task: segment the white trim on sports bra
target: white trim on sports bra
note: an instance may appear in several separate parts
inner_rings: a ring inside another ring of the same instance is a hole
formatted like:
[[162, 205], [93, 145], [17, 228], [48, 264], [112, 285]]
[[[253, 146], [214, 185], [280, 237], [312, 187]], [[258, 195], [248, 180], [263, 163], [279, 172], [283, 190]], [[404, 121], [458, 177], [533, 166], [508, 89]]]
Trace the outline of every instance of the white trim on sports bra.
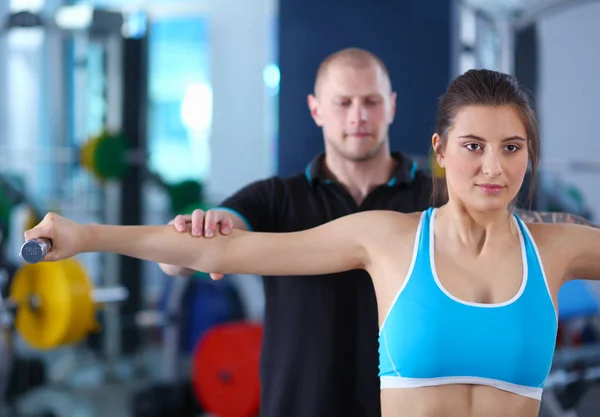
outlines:
[[429, 386], [435, 386], [455, 384], [480, 385], [490, 386], [496, 388], [509, 392], [514, 393], [540, 401], [542, 396], [543, 389], [514, 384], [493, 379], [467, 376], [468, 377], [454, 377], [418, 378], [407, 378], [399, 376], [382, 376], [380, 379], [380, 386], [382, 389], [391, 388], [415, 388]]
[[410, 278], [413, 274], [414, 269], [418, 254], [422, 228], [427, 211], [422, 211], [417, 229], [414, 243], [411, 263], [408, 270], [403, 283], [396, 294], [389, 307], [379, 331], [379, 335], [381, 335], [381, 332], [384, 327], [388, 317], [397, 301], [398, 298], [404, 289], [407, 285]]
[[495, 308], [507, 306], [517, 301], [521, 296], [525, 290], [528, 279], [528, 265], [526, 247], [521, 229], [516, 219], [512, 217], [517, 228], [518, 232], [521, 249], [521, 254], [523, 273], [519, 290], [510, 299], [500, 303], [481, 303], [465, 301], [453, 295], [444, 287], [439, 278], [435, 264], [434, 230], [434, 226], [437, 210], [437, 208], [432, 210], [429, 227], [430, 227], [429, 234], [429, 254], [431, 271], [435, 281], [440, 290], [447, 296], [454, 301], [458, 303], [475, 307], [488, 308]]

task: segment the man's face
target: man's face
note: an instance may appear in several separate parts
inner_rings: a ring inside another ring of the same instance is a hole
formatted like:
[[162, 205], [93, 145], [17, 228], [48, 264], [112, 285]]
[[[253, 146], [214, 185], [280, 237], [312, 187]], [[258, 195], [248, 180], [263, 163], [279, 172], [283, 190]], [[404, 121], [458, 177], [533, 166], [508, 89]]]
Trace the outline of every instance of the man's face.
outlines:
[[379, 67], [374, 64], [358, 68], [347, 65], [332, 63], [319, 83], [316, 94], [308, 99], [311, 114], [316, 124], [322, 128], [324, 136], [326, 152], [334, 152], [345, 159], [355, 161], [368, 160], [384, 150], [388, 139], [388, 129], [394, 118], [395, 106], [395, 94], [391, 92], [389, 81]]

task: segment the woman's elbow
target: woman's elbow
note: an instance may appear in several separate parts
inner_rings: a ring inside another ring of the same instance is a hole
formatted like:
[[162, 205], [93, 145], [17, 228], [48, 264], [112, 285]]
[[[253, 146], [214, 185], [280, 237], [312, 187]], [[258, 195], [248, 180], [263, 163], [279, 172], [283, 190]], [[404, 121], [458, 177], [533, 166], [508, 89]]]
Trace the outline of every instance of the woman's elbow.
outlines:
[[194, 252], [191, 258], [190, 266], [189, 267], [197, 271], [200, 271], [205, 273], [226, 272], [227, 266], [226, 255], [225, 249], [222, 244], [220, 245], [214, 244], [215, 247], [205, 248], [205, 250], [195, 251]]
[[190, 268], [200, 272], [207, 273], [217, 272], [221, 267], [220, 255], [212, 256], [196, 255], [195, 259], [190, 263]]
[[250, 271], [245, 271], [249, 264], [254, 264], [254, 259], [256, 259], [256, 245], [260, 246], [261, 242], [254, 241], [251, 245], [247, 239], [248, 232], [242, 232], [235, 230], [228, 235], [218, 235], [212, 238], [200, 238], [199, 245], [192, 250], [194, 254], [191, 259], [193, 269], [207, 273], [222, 273], [226, 274], [235, 273], [250, 273]]

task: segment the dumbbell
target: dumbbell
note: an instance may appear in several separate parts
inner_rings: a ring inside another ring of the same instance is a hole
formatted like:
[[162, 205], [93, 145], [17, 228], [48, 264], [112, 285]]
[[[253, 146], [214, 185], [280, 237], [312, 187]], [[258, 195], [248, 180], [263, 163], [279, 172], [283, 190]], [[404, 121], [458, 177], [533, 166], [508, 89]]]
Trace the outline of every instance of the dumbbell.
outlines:
[[96, 309], [105, 304], [125, 301], [128, 297], [128, 290], [123, 287], [93, 288], [91, 280], [82, 265], [74, 259], [69, 259], [52, 262], [41, 262], [51, 249], [53, 243], [48, 239], [40, 238], [25, 242], [21, 249], [21, 256], [26, 263], [17, 270], [13, 278], [8, 299], [0, 303], [0, 310], [15, 312], [14, 326], [19, 334], [33, 347], [39, 349], [50, 349], [81, 341], [91, 332], [100, 330], [95, 315]]
[[39, 262], [43, 260], [52, 247], [52, 240], [45, 238], [36, 238], [25, 242], [22, 246], [20, 250], [20, 255], [22, 259], [26, 262], [30, 264], [34, 264]]

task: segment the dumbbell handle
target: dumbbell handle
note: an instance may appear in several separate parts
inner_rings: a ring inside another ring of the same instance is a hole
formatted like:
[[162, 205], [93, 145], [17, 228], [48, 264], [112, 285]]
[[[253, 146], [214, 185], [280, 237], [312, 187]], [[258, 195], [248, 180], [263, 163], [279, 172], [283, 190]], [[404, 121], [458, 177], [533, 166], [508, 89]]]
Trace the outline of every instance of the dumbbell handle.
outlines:
[[52, 240], [45, 238], [36, 238], [25, 242], [22, 246], [20, 250], [20, 255], [23, 260], [28, 263], [34, 264], [43, 260], [46, 255], [51, 249], [52, 245]]

